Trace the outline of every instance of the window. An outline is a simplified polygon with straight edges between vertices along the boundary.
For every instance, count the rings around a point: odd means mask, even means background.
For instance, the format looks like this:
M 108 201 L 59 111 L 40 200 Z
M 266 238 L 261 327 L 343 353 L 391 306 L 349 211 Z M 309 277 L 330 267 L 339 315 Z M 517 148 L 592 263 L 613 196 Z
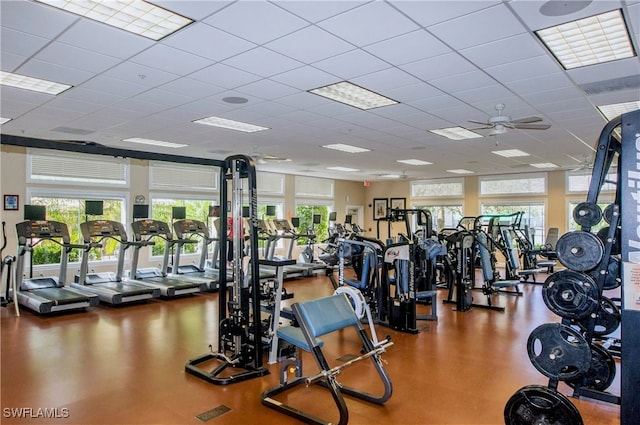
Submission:
M 540 173 L 531 173 L 526 175 L 493 176 L 489 177 L 480 177 L 480 195 L 483 196 L 521 194 L 546 194 L 546 174 Z
M 416 198 L 452 197 L 464 197 L 464 178 L 458 178 L 456 179 L 443 179 L 433 180 L 411 181 L 411 197 Z
M 321 242 L 327 238 L 329 226 L 328 220 L 329 216 L 329 211 L 333 211 L 333 206 L 329 204 L 315 203 L 310 201 L 307 203 L 298 203 L 296 206 L 296 212 L 295 217 L 299 217 L 299 224 L 297 228 L 298 233 L 304 233 L 309 229 L 313 229 L 313 230 L 317 236 L 316 242 Z M 298 240 L 298 244 L 302 244 L 307 243 L 307 238 L 302 238 Z M 320 223 L 313 223 L 314 216 L 320 216 Z
M 209 220 L 209 207 L 217 203 L 217 201 L 192 199 L 178 199 L 161 196 L 152 197 L 151 206 L 151 218 L 157 220 L 172 224 L 172 207 L 185 207 L 186 211 L 186 218 L 204 222 L 210 230 L 212 224 Z M 155 245 L 152 246 L 152 255 L 163 255 L 166 242 L 160 238 L 154 238 Z M 201 243 L 196 244 L 185 244 L 182 253 L 187 254 L 199 253 L 201 248 Z
M 102 156 L 95 155 L 30 149 L 27 156 L 27 183 L 88 186 L 129 187 L 129 160 Z
M 524 213 L 520 227 L 528 226 L 530 236 L 534 245 L 538 245 L 543 244 L 546 232 L 545 225 L 545 205 L 542 203 L 518 203 L 516 204 L 483 204 L 481 210 L 481 215 L 506 214 L 512 214 L 521 211 L 525 212 Z
M 333 180 L 312 177 L 296 176 L 295 179 L 295 193 L 297 197 L 314 198 L 329 198 L 333 199 L 334 195 L 334 184 Z
M 284 174 L 280 174 L 265 172 L 257 171 L 256 175 L 256 179 L 257 191 L 259 196 L 270 195 L 279 195 L 284 196 L 285 192 L 285 178 Z
M 436 231 L 440 231 L 444 228 L 456 228 L 459 221 L 463 216 L 463 205 L 416 205 L 412 208 L 419 209 L 423 209 L 427 210 L 431 213 L 433 226 Z
M 216 167 L 191 164 L 185 164 L 158 162 L 151 162 L 149 169 L 149 187 L 153 190 L 165 190 L 169 191 L 176 190 L 194 192 L 214 192 L 218 190 L 218 175 L 219 169 Z
M 35 205 L 42 205 L 46 206 L 47 219 L 66 223 L 70 232 L 71 243 L 84 243 L 83 239 L 80 233 L 80 223 L 88 220 L 99 219 L 106 219 L 121 222 L 125 221 L 124 206 L 124 198 L 113 198 L 109 199 L 107 194 L 100 194 L 92 192 L 91 200 L 103 199 L 103 215 L 99 217 L 85 215 L 84 195 L 69 193 L 62 194 L 58 196 L 35 192 L 30 195 L 30 204 Z M 35 246 L 33 254 L 33 265 L 59 264 L 61 256 L 61 247 L 53 242 L 45 241 Z M 94 261 L 115 260 L 119 247 L 118 242 L 111 239 L 103 240 L 103 248 L 91 250 L 89 260 Z M 78 249 L 73 249 L 69 255 L 69 262 L 80 262 L 82 252 Z
M 588 170 L 583 171 L 567 172 L 566 177 L 567 181 L 566 185 L 568 193 L 587 193 L 591 184 L 592 172 Z M 601 192 L 613 192 L 616 190 L 617 174 L 617 170 L 611 170 L 606 176 Z

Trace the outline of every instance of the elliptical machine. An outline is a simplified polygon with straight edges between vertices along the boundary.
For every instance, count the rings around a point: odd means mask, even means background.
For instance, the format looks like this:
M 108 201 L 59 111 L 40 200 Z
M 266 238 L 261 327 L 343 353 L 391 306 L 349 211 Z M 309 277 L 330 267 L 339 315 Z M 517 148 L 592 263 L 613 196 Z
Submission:
M 19 305 L 17 297 L 17 290 L 15 282 L 15 278 L 12 274 L 11 268 L 13 263 L 16 261 L 16 257 L 12 255 L 8 255 L 2 258 L 2 253 L 7 245 L 7 240 L 5 227 L 6 223 L 2 220 L 2 236 L 3 240 L 2 245 L 0 248 L 0 256 L 1 260 L 0 265 L 0 286 L 1 284 L 1 280 L 6 270 L 6 277 L 4 290 L 0 296 L 0 305 L 4 307 L 8 305 L 10 294 L 10 288 L 16 316 L 20 316 Z

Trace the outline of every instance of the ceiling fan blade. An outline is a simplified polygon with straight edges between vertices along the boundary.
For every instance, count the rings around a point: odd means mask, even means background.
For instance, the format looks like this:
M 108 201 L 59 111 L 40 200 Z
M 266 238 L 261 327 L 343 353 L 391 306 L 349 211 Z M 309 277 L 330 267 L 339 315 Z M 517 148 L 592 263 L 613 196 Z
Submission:
M 539 122 L 543 120 L 542 118 L 535 116 L 531 116 L 529 117 L 525 117 L 513 120 L 510 122 L 517 123 L 528 123 Z
M 472 123 L 479 124 L 487 126 L 490 126 L 486 128 L 490 128 L 491 124 L 485 121 L 469 120 L 468 121 Z
M 519 124 L 515 123 L 514 128 L 520 129 L 539 130 L 545 130 L 551 127 L 550 126 L 549 124 Z

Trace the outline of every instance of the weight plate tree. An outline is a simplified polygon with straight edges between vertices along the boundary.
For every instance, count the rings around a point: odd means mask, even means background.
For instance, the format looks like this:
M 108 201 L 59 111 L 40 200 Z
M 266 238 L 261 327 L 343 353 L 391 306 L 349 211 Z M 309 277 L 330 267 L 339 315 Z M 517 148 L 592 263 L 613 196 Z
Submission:
M 527 344 L 527 350 L 530 360 L 536 369 L 549 378 L 563 381 L 581 376 L 589 370 L 591 362 L 591 351 L 588 343 L 580 333 L 571 327 L 560 323 L 547 323 L 539 326 L 531 332 Z

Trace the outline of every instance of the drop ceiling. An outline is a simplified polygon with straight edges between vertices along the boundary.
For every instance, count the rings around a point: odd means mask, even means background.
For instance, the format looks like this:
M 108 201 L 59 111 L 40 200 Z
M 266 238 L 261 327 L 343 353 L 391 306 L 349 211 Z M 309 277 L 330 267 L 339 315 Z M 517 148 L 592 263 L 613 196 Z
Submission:
M 192 24 L 156 42 L 34 1 L 1 1 L 1 70 L 74 86 L 56 97 L 3 85 L 0 90 L 0 116 L 12 119 L 1 126 L 1 133 L 46 139 L 90 141 L 114 147 L 218 159 L 233 153 L 290 158 L 289 162 L 267 161 L 257 167 L 261 170 L 351 180 L 376 180 L 387 174 L 400 174 L 412 179 L 456 176 L 446 170 L 467 169 L 478 175 L 538 171 L 531 163 L 555 163 L 562 169 L 573 169 L 589 156 L 606 121 L 596 106 L 640 100 L 640 60 L 635 57 L 565 71 L 533 33 L 538 29 L 621 8 L 636 52 L 640 43 L 640 1 L 586 1 L 578 11 L 562 10 L 563 2 L 519 1 L 200 1 L 154 1 L 154 4 L 194 20 Z M 485 137 L 466 140 L 449 140 L 428 130 L 458 126 L 470 129 L 478 126 L 468 120 L 484 121 L 494 114 L 496 103 L 507 105 L 503 113 L 513 118 L 536 116 L 552 126 L 547 130 L 511 130 L 493 137 L 488 130 L 475 130 Z M 346 80 L 395 100 L 400 104 L 363 111 L 313 94 L 308 90 Z M 269 128 L 253 134 L 196 124 L 192 121 L 213 115 Z M 137 137 L 188 145 L 177 149 L 138 145 L 122 140 Z M 366 153 L 352 154 L 321 148 L 337 142 L 369 149 Z M 491 151 L 516 148 L 531 154 L 527 157 L 504 158 Z M 411 166 L 396 161 L 411 159 L 429 161 L 430 165 Z M 346 167 L 360 170 L 352 173 L 330 171 L 326 167 Z M 225 103 L 227 97 L 246 98 L 246 103 Z M 546 2 L 555 12 L 551 14 L 539 11 Z

